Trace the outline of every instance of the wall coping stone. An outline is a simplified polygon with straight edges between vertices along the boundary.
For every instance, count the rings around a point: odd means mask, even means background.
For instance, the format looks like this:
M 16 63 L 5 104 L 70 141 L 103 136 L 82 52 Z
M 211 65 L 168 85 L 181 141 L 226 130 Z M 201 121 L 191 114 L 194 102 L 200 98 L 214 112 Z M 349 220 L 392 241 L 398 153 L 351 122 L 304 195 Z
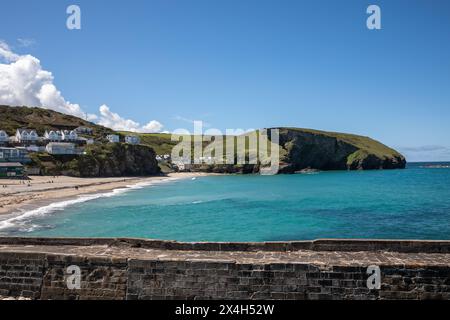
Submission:
M 307 250 L 316 251 L 383 251 L 413 253 L 450 253 L 450 240 L 389 240 L 367 239 L 323 239 L 299 241 L 273 242 L 184 242 L 134 238 L 46 238 L 24 237 L 0 237 L 0 245 L 47 246 L 91 246 L 96 245 L 150 249 L 171 250 L 202 251 L 270 251 L 281 252 Z

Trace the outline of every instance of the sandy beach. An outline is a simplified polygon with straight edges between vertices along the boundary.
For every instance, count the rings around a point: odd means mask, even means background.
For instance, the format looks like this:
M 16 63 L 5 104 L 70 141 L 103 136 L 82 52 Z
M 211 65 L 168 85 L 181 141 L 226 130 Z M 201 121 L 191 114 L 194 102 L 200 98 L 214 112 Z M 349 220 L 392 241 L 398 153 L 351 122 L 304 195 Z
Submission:
M 165 176 L 143 177 L 92 178 L 81 178 L 62 176 L 33 176 L 28 180 L 6 179 L 0 179 L 0 214 L 6 214 L 15 212 L 22 208 L 47 204 L 63 199 L 75 197 L 79 195 L 99 193 L 121 188 L 140 183 L 146 183 L 159 182 L 163 180 L 174 180 L 183 179 L 207 175 L 206 173 L 172 173 Z

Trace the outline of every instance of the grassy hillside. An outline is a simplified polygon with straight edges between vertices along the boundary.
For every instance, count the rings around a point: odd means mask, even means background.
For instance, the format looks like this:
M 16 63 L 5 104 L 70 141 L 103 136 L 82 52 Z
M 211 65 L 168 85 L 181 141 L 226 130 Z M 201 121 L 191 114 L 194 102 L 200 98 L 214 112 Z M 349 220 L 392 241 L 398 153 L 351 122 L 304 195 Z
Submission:
M 297 128 L 280 128 L 281 133 L 286 130 L 303 133 L 309 133 L 313 135 L 329 137 L 356 147 L 358 149 L 347 157 L 347 166 L 365 159 L 369 156 L 373 156 L 384 160 L 396 158 L 404 158 L 401 154 L 395 150 L 369 137 L 352 134 L 334 132 L 330 132 L 311 129 Z
M 394 168 L 403 168 L 405 164 L 405 159 L 400 153 L 371 138 L 352 134 L 321 131 L 312 129 L 292 128 L 280 127 L 280 134 L 280 165 L 284 167 L 283 172 L 294 172 L 307 168 L 314 168 L 324 170 L 367 169 Z M 116 133 L 114 130 L 92 123 L 76 117 L 67 115 L 51 110 L 39 108 L 17 107 L 0 106 L 0 130 L 5 130 L 12 136 L 17 128 L 34 128 L 41 135 L 48 129 L 73 129 L 79 126 L 84 126 L 92 128 L 94 132 L 92 137 L 99 142 L 106 142 L 106 134 Z M 171 140 L 171 134 L 159 133 L 142 133 L 116 132 L 122 136 L 133 134 L 140 136 L 141 144 L 152 148 L 156 154 L 171 154 L 172 150 L 179 142 Z M 245 154 L 255 154 L 257 150 L 250 150 L 250 146 L 245 142 Z M 203 149 L 209 144 L 210 137 L 204 136 Z M 98 154 L 99 159 L 111 153 L 105 151 Z M 253 133 L 246 133 L 245 137 L 254 134 L 258 136 L 261 132 L 257 131 Z M 267 159 L 259 159 L 263 166 Z M 235 136 L 235 155 L 237 145 Z M 194 155 L 192 143 L 191 155 Z M 224 144 L 224 155 L 226 149 Z
M 338 140 L 351 144 L 355 146 L 361 150 L 375 155 L 380 157 L 387 156 L 401 156 L 401 154 L 395 150 L 369 137 L 352 134 L 332 132 L 323 131 L 311 129 L 297 128 L 279 128 L 283 129 L 301 132 L 305 132 L 313 134 L 327 136 L 335 138 Z
M 14 135 L 17 128 L 25 128 L 36 129 L 39 135 L 43 135 L 46 130 L 72 130 L 80 126 L 85 126 L 93 129 L 93 137 L 100 138 L 114 132 L 113 130 L 73 116 L 68 115 L 52 110 L 40 108 L 18 107 L 12 107 L 0 105 L 0 130 L 5 130 L 10 135 Z
M 280 135 L 287 131 L 308 133 L 319 136 L 324 136 L 334 138 L 354 146 L 360 151 L 356 153 L 352 157 L 358 157 L 358 154 L 372 154 L 380 158 L 387 157 L 401 157 L 401 154 L 395 150 L 375 140 L 368 137 L 344 133 L 330 132 L 311 129 L 295 128 L 277 128 L 280 129 Z M 170 154 L 172 149 L 177 143 L 176 141 L 171 141 L 171 134 L 152 133 L 150 134 L 138 134 L 141 139 L 141 143 L 150 146 L 155 150 L 157 154 Z M 131 134 L 135 134 L 137 133 L 121 132 L 122 135 Z M 246 149 L 248 149 L 248 143 L 246 143 Z M 286 150 L 281 150 L 282 154 Z M 259 135 L 259 129 L 256 133 Z M 244 134 L 249 136 L 249 133 Z M 235 146 L 236 144 L 236 138 L 235 140 Z
M 178 143 L 171 141 L 171 134 L 159 133 L 146 134 L 140 133 L 140 134 L 122 131 L 118 133 L 123 136 L 131 134 L 139 136 L 141 140 L 141 144 L 143 144 L 151 147 L 155 150 L 156 154 L 170 154 L 173 147 Z

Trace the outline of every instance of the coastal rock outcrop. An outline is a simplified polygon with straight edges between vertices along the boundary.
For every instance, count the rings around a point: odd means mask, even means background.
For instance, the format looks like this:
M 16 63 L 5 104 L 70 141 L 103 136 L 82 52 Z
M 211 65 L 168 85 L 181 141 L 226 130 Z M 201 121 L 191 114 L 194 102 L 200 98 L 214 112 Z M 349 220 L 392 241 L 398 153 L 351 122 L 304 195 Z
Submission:
M 107 177 L 130 176 L 143 176 L 159 174 L 160 169 L 156 160 L 156 156 L 154 150 L 148 146 L 140 145 L 134 145 L 118 143 L 112 144 L 100 144 L 87 146 L 85 154 L 78 156 L 33 155 L 34 163 L 40 167 L 43 174 L 59 175 L 60 174 L 79 177 Z
M 156 159 L 156 155 L 153 149 L 149 147 L 141 145 L 135 145 L 114 143 L 116 144 L 107 144 L 96 146 L 92 148 L 87 148 L 86 154 L 74 160 L 79 173 L 81 177 L 103 176 L 138 176 L 159 174 L 160 170 Z
M 281 173 L 293 173 L 305 169 L 332 170 L 356 170 L 405 168 L 406 160 L 401 154 L 377 141 L 367 137 L 349 134 L 328 132 L 308 129 L 284 128 L 278 128 L 280 132 L 281 164 Z

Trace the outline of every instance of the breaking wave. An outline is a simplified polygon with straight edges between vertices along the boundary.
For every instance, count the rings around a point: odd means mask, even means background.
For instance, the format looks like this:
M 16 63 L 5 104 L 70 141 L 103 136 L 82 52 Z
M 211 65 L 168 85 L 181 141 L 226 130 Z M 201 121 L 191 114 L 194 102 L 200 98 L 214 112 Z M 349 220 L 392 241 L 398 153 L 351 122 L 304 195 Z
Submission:
M 132 185 L 128 185 L 125 187 L 118 188 L 108 192 L 85 195 L 80 195 L 76 198 L 52 203 L 35 209 L 28 210 L 24 210 L 11 214 L 5 215 L 6 219 L 0 221 L 0 230 L 15 228 L 22 232 L 31 232 L 40 226 L 32 224 L 29 221 L 37 217 L 41 217 L 58 211 L 62 211 L 69 206 L 94 200 L 101 198 L 107 198 L 119 195 L 134 190 L 140 189 L 160 183 L 178 180 L 177 178 L 168 178 L 160 180 L 144 182 L 140 182 Z

